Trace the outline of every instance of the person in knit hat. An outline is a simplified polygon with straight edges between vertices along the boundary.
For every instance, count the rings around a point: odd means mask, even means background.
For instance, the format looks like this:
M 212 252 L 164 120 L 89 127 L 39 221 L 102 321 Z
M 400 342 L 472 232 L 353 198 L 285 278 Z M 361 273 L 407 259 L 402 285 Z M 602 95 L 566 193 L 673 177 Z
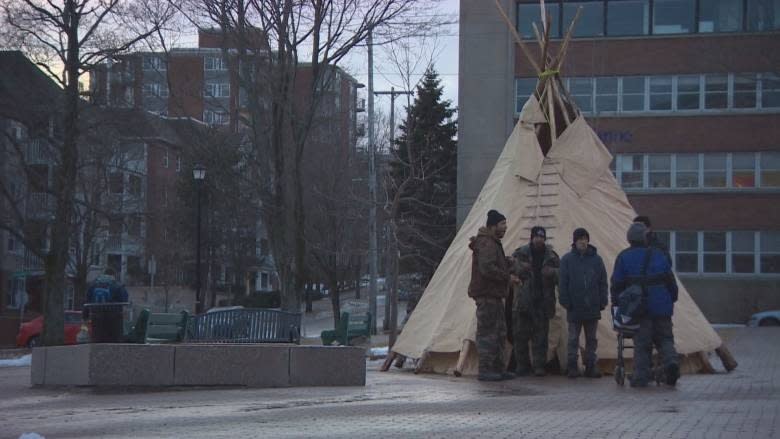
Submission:
M 533 372 L 537 376 L 544 376 L 547 357 L 549 325 L 549 320 L 555 315 L 555 289 L 558 279 L 559 258 L 550 245 L 546 243 L 547 235 L 545 228 L 541 226 L 536 226 L 531 229 L 530 242 L 516 250 L 513 254 L 514 262 L 512 271 L 522 282 L 514 286 L 512 306 L 513 348 L 515 359 L 515 372 L 520 376 L 525 376 Z M 529 341 L 532 346 L 532 356 L 529 350 Z
M 573 232 L 571 251 L 564 255 L 561 261 L 559 285 L 559 303 L 567 310 L 568 332 L 568 351 L 567 374 L 570 379 L 581 376 L 577 360 L 578 356 L 580 334 L 584 329 L 586 341 L 585 355 L 583 359 L 585 364 L 585 376 L 591 378 L 600 378 L 603 374 L 598 370 L 596 352 L 598 343 L 596 333 L 601 314 L 608 304 L 608 294 L 607 275 L 604 263 L 594 246 L 590 244 L 590 237 L 587 229 L 579 228 Z
M 471 238 L 469 246 L 473 253 L 472 262 L 471 278 L 467 294 L 476 302 L 477 331 L 476 342 L 479 359 L 479 372 L 478 379 L 482 381 L 497 381 L 514 378 L 514 374 L 506 371 L 503 353 L 507 332 L 504 310 L 504 301 L 507 297 L 510 283 L 519 282 L 516 276 L 510 274 L 510 264 L 505 255 L 501 241 L 507 230 L 506 217 L 496 210 L 490 210 L 487 215 L 486 226 L 479 229 L 477 236 Z
M 662 359 L 666 384 L 674 387 L 680 375 L 679 359 L 674 346 L 674 338 L 672 328 L 672 318 L 674 305 L 678 297 L 678 288 L 669 259 L 656 247 L 648 245 L 647 236 L 647 227 L 638 221 L 630 226 L 626 235 L 630 247 L 622 251 L 616 259 L 611 281 L 611 294 L 612 307 L 617 306 L 620 294 L 630 286 L 637 284 L 642 285 L 647 307 L 645 314 L 639 317 L 639 328 L 634 338 L 634 373 L 631 379 L 631 387 L 646 387 L 651 379 L 651 356 L 654 342 L 658 346 Z

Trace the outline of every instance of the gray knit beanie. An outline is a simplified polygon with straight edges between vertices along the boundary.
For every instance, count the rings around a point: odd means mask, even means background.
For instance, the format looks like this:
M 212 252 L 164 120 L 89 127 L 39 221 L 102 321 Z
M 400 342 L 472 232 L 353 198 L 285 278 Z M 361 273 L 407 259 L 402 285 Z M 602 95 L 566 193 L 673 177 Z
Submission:
M 629 243 L 646 244 L 646 237 L 647 229 L 645 225 L 637 222 L 632 224 L 629 228 L 627 232 L 627 239 Z

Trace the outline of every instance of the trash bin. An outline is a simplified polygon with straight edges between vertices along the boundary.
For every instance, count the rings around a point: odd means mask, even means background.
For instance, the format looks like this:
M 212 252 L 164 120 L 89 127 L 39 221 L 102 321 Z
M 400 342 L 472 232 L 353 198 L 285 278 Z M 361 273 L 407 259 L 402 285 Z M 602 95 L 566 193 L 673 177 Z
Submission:
M 99 303 L 85 304 L 84 306 L 89 308 L 91 331 L 90 343 L 118 343 L 123 341 L 123 307 L 128 303 L 120 302 L 109 302 L 107 303 Z

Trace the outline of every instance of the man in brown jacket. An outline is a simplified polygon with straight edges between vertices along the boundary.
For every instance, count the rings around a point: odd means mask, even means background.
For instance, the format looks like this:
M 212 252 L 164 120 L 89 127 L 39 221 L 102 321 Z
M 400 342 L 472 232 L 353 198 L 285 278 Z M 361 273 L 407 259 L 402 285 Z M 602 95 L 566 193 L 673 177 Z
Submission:
M 507 331 L 505 319 L 504 300 L 508 295 L 510 282 L 517 283 L 519 279 L 510 273 L 510 261 L 506 258 L 501 241 L 507 230 L 506 218 L 496 210 L 489 210 L 487 217 L 486 227 L 481 227 L 476 237 L 472 237 L 469 246 L 473 252 L 471 280 L 468 291 L 469 296 L 475 300 L 477 308 L 477 326 L 476 343 L 479 356 L 479 381 L 496 381 L 514 378 L 515 374 L 505 371 L 503 352 L 507 337 Z

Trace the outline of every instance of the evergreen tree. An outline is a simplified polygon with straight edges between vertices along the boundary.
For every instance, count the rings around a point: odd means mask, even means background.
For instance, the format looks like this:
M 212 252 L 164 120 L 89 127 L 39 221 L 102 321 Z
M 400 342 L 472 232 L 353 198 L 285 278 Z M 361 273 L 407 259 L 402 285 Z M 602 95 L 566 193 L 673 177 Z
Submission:
M 396 235 L 401 256 L 402 271 L 412 271 L 422 273 L 426 282 L 432 275 L 456 233 L 457 123 L 452 117 L 456 110 L 451 107 L 451 101 L 442 101 L 443 89 L 437 72 L 431 68 L 425 73 L 423 81 L 418 85 L 414 102 L 407 110 L 407 118 L 400 128 L 400 134 L 393 147 L 394 156 L 390 163 L 390 196 L 398 200 L 396 212 L 389 212 L 395 221 Z

